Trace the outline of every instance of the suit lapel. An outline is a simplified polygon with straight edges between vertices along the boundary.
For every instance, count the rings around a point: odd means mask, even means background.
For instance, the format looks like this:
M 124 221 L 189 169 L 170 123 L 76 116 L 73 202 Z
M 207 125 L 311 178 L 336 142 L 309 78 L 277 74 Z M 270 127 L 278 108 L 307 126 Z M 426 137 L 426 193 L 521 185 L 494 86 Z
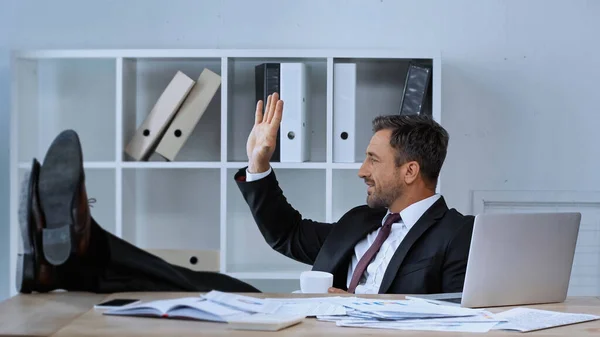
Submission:
M 406 256 L 416 241 L 434 224 L 442 217 L 448 209 L 444 199 L 440 197 L 421 217 L 409 231 L 398 247 L 391 260 L 385 272 L 379 291 L 380 294 L 387 292 Z
M 355 245 L 361 240 L 365 238 L 368 234 L 381 226 L 381 222 L 386 212 L 385 210 L 381 211 L 378 210 L 369 212 L 363 216 L 355 217 L 349 220 L 350 224 L 342 225 L 330 234 L 330 238 L 327 243 L 323 246 L 321 252 L 313 265 L 313 270 L 327 271 L 333 273 L 340 267 L 340 262 L 349 261 L 348 257 L 353 253 Z M 344 273 L 337 273 L 336 284 L 344 290 L 346 285 L 347 269 L 343 268 Z

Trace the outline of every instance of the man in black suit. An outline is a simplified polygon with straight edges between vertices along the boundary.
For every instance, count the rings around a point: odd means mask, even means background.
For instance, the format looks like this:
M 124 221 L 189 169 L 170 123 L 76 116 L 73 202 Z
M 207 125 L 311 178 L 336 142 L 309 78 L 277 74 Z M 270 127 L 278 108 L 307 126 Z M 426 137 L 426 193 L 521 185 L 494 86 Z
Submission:
M 258 102 L 255 124 L 246 144 L 250 164 L 234 176 L 266 241 L 276 250 L 292 258 L 313 265 L 313 269 L 334 273 L 334 292 L 350 290 L 359 293 L 432 293 L 461 291 L 463 282 L 473 220 L 447 208 L 442 197 L 434 194 L 437 177 L 446 153 L 448 137 L 445 131 L 433 121 L 419 117 L 384 116 L 375 120 L 376 132 L 368 148 L 368 157 L 359 173 L 369 187 L 367 205 L 353 208 L 335 224 L 326 224 L 305 219 L 286 202 L 269 163 L 283 111 L 283 103 L 276 94 L 268 99 L 266 113 L 262 115 L 262 102 Z M 78 136 L 73 130 L 67 130 L 60 133 L 50 145 L 42 165 L 34 158 L 29 176 L 22 187 L 19 215 L 23 252 L 18 256 L 17 287 L 21 293 L 44 292 L 60 289 L 101 293 L 135 291 L 203 291 L 259 292 L 257 288 L 221 273 L 196 271 L 173 265 L 105 231 L 91 216 L 85 183 L 82 151 Z M 377 242 L 383 242 L 380 251 Z
M 437 180 L 446 155 L 449 137 L 445 129 L 429 117 L 396 115 L 376 117 L 373 122 L 374 134 L 366 151 L 366 158 L 358 173 L 367 185 L 367 205 L 352 208 L 334 224 L 324 223 L 306 219 L 287 202 L 269 162 L 276 144 L 276 137 L 283 111 L 283 103 L 275 94 L 270 96 L 263 116 L 261 102 L 257 106 L 255 124 L 249 137 L 247 148 L 250 166 L 237 172 L 235 176 L 238 185 L 264 238 L 274 250 L 293 259 L 313 266 L 313 270 L 325 271 L 334 274 L 334 286 L 329 292 L 376 293 L 402 293 L 407 294 L 457 292 L 462 291 L 474 218 L 448 208 L 443 197 L 435 193 Z

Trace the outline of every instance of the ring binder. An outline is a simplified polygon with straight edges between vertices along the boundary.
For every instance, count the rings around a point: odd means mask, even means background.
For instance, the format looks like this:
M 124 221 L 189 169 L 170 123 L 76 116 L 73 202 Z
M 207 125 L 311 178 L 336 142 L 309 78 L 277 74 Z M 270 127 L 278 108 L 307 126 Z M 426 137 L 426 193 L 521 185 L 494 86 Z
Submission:
M 125 152 L 137 161 L 146 161 L 149 157 L 158 142 L 192 88 L 195 82 L 190 78 L 180 71 L 178 71 L 161 95 L 155 104 L 153 108 L 142 124 L 138 128 L 134 136 L 125 149 Z

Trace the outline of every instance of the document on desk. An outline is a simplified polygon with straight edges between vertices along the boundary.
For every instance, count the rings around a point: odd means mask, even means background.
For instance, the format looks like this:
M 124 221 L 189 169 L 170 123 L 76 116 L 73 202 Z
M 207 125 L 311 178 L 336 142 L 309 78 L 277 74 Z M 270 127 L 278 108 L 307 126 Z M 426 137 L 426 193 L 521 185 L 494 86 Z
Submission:
M 209 293 L 202 295 L 203 298 L 217 303 L 237 309 L 256 313 L 269 314 L 274 314 L 281 307 L 281 303 L 268 302 L 263 299 L 247 296 L 217 291 L 210 291 Z
M 522 332 L 526 332 L 544 329 L 566 325 L 585 322 L 600 319 L 600 316 L 586 314 L 568 313 L 550 311 L 518 307 L 494 315 L 498 318 L 505 320 L 505 322 L 497 324 L 493 329 L 496 330 L 514 330 Z
M 431 315 L 412 315 L 412 317 L 405 316 L 392 319 L 388 318 L 382 318 L 375 315 L 370 316 L 367 314 L 357 315 L 357 312 L 350 311 L 348 316 L 317 316 L 318 320 L 333 322 L 340 327 L 355 327 L 386 329 L 409 330 L 440 331 L 467 332 L 487 332 L 503 320 L 496 317 L 492 314 L 485 311 L 473 316 L 448 317 L 438 318 L 431 318 Z
M 317 297 L 313 298 L 268 298 L 264 300 L 268 303 L 280 304 L 281 306 L 276 312 L 279 314 L 302 314 L 309 317 L 314 317 L 322 315 L 328 315 L 332 316 L 339 315 L 346 315 L 346 309 L 343 304 L 343 303 L 353 300 L 342 297 Z
M 353 323 L 337 322 L 336 326 L 347 327 L 358 327 L 383 329 L 406 330 L 434 331 L 455 332 L 461 332 L 484 333 L 490 331 L 498 322 L 471 322 L 473 323 L 465 322 L 464 323 L 458 322 L 457 323 L 451 322 L 436 322 L 422 321 L 414 322 L 392 321 L 388 322 L 355 322 Z
M 419 317 L 437 317 L 460 316 L 472 316 L 484 311 L 481 309 L 473 309 L 433 304 L 426 301 L 418 300 L 369 300 L 361 299 L 344 305 L 357 311 L 373 313 L 383 318 L 408 317 L 412 316 Z
M 283 305 L 278 309 L 282 312 L 294 312 L 303 313 L 309 316 L 323 316 L 346 315 L 350 309 L 354 317 L 373 317 L 385 319 L 414 318 L 434 318 L 454 316 L 472 316 L 477 314 L 483 310 L 475 309 L 461 308 L 432 304 L 426 301 L 418 300 L 377 300 L 365 299 L 354 297 L 338 297 L 292 298 L 269 298 L 265 299 L 265 303 L 278 303 Z
M 413 330 L 471 332 L 487 332 L 497 324 L 504 321 L 491 313 L 483 309 L 458 308 L 453 306 L 446 306 L 434 304 L 421 300 L 386 300 L 354 299 L 343 304 L 347 311 L 346 315 L 333 316 L 329 315 L 318 315 L 317 320 L 332 322 L 341 327 L 358 327 L 388 329 Z

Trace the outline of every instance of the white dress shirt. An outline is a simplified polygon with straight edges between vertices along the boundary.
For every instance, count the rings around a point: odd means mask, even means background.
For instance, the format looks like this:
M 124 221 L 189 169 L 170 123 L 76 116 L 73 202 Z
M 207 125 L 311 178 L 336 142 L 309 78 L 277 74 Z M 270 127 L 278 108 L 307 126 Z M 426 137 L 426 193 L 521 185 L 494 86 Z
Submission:
M 390 234 L 381 247 L 379 251 L 366 269 L 364 274 L 355 290 L 355 294 L 377 294 L 387 267 L 396 250 L 408 232 L 425 212 L 439 199 L 440 195 L 437 194 L 412 204 L 400 212 L 401 220 L 393 224 Z M 348 268 L 347 283 L 347 288 L 351 281 L 353 273 L 360 259 L 374 242 L 381 228 L 381 227 L 368 234 L 366 238 L 358 242 L 354 249 L 354 253 Z M 273 170 L 270 168 L 266 172 L 253 174 L 246 171 L 246 181 L 249 182 L 261 179 L 265 177 Z M 382 225 L 390 212 L 389 210 L 382 220 Z
M 272 169 L 271 166 L 266 172 L 258 173 L 250 173 L 247 169 L 246 172 L 246 181 L 249 182 L 261 179 L 267 176 L 271 173 Z
M 366 269 L 364 274 L 355 290 L 355 294 L 377 294 L 387 267 L 393 256 L 396 250 L 408 232 L 425 212 L 439 199 L 440 195 L 437 194 L 412 204 L 400 212 L 401 220 L 393 224 L 389 235 L 382 245 L 380 249 Z M 351 281 L 353 273 L 360 259 L 374 242 L 381 228 L 381 227 L 368 234 L 366 238 L 358 242 L 354 249 L 354 253 L 348 269 L 347 286 L 348 288 Z M 389 210 L 382 220 L 382 224 L 390 213 Z

